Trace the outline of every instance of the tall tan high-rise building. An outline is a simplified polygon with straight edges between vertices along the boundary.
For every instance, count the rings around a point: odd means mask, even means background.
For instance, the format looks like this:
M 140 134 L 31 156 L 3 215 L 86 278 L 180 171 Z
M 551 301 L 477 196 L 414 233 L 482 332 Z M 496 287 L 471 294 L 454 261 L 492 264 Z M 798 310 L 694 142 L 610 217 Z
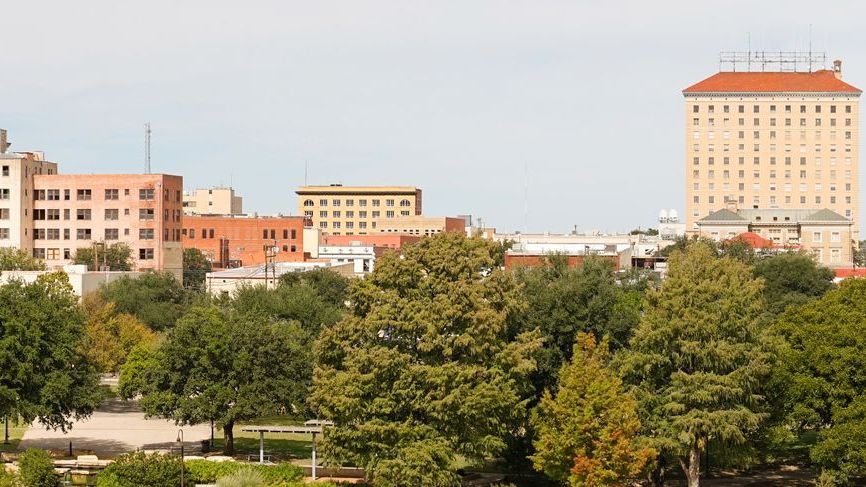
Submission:
M 303 186 L 297 189 L 299 214 L 311 220 L 313 226 L 330 235 L 364 235 L 377 233 L 376 222 L 380 219 L 390 219 L 399 217 L 418 216 L 422 214 L 422 189 L 409 186 L 353 186 L 332 185 L 328 186 Z
M 862 90 L 842 81 L 841 61 L 835 61 L 832 70 L 797 72 L 720 72 L 685 89 L 686 203 L 687 232 L 697 232 L 696 221 L 720 209 L 829 209 L 852 221 L 852 238 L 857 241 L 859 225 L 858 168 L 859 146 L 859 98 Z

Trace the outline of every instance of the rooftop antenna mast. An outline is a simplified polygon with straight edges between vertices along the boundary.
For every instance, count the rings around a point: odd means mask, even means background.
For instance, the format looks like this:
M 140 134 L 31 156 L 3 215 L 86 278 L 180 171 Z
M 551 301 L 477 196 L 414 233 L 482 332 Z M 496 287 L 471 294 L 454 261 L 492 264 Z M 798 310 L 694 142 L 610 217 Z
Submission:
M 151 126 L 149 122 L 145 124 L 145 173 L 150 175 L 151 171 Z

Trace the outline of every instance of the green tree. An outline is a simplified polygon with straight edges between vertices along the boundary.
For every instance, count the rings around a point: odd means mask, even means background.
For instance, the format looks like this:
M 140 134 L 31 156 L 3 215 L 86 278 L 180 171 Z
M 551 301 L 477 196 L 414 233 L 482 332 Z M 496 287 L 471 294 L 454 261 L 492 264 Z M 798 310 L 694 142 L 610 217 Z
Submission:
M 335 421 L 326 431 L 323 449 L 338 462 L 350 461 L 364 468 L 375 486 L 446 486 L 459 484 L 452 462 L 457 454 L 471 461 L 499 454 L 505 448 L 505 439 L 525 418 L 526 399 L 531 393 L 526 376 L 535 368 L 530 355 L 538 345 L 538 337 L 524 333 L 512 341 L 507 341 L 506 316 L 523 308 L 520 292 L 511 274 L 496 268 L 496 246 L 484 240 L 450 232 L 421 240 L 418 244 L 406 247 L 402 256 L 389 252 L 378 261 L 375 271 L 366 279 L 353 282 L 351 295 L 352 313 L 333 327 L 325 328 L 316 345 L 316 366 L 310 403 L 320 417 Z
M 718 258 L 713 248 L 707 245 L 693 244 L 684 252 L 676 252 L 670 257 L 668 278 L 658 290 L 647 293 L 648 306 L 628 347 L 620 357 L 624 377 L 631 384 L 641 405 L 644 428 L 661 454 L 677 458 L 691 487 L 699 486 L 700 459 L 708 440 L 730 444 L 742 444 L 761 424 L 764 417 L 761 387 L 769 374 L 773 353 L 759 319 L 763 306 L 761 281 L 753 277 L 749 266 L 730 257 Z
M 39 449 L 28 449 L 20 455 L 18 460 L 19 474 L 23 487 L 56 487 L 59 483 L 59 477 L 55 474 L 53 463 L 47 451 Z
M 536 452 L 531 458 L 536 469 L 556 481 L 575 487 L 620 486 L 637 477 L 656 454 L 652 449 L 638 445 L 637 436 L 640 429 L 635 399 L 623 392 L 621 382 L 607 366 L 609 355 L 606 341 L 597 344 L 592 334 L 581 333 L 577 337 L 574 354 L 570 363 L 563 366 L 556 395 L 546 390 L 532 417 L 532 423 L 537 433 L 534 445 Z
M 108 266 L 110 271 L 128 271 L 132 270 L 132 249 L 125 243 L 121 242 L 117 242 L 112 244 L 78 248 L 73 257 L 73 264 L 86 265 L 89 271 L 99 270 L 102 266 Z
M 42 275 L 31 285 L 15 280 L 0 286 L 0 417 L 20 417 L 27 423 L 37 420 L 47 427 L 65 430 L 71 426 L 71 418 L 78 419 L 89 416 L 100 401 L 98 374 L 82 350 L 84 341 L 84 319 L 66 275 L 61 272 Z
M 530 268 L 522 267 L 515 270 L 515 277 L 522 286 L 524 296 L 528 304 L 526 311 L 508 316 L 512 336 L 531 330 L 539 330 L 544 340 L 545 346 L 537 351 L 536 358 L 538 367 L 532 378 L 538 397 L 546 389 L 556 386 L 558 372 L 562 365 L 570 360 L 575 338 L 580 332 L 592 332 L 598 339 L 607 336 L 615 349 L 627 343 L 633 328 L 639 323 L 641 307 L 640 293 L 625 289 L 616 281 L 613 265 L 607 260 L 594 256 L 588 256 L 582 266 L 570 268 L 564 256 L 554 254 L 547 257 L 544 265 Z
M 133 315 L 154 330 L 159 331 L 172 327 L 185 308 L 188 300 L 181 283 L 170 273 L 147 272 L 137 277 L 124 276 L 101 287 L 98 294 L 103 301 L 114 303 L 116 312 Z
M 16 247 L 0 247 L 0 270 L 45 270 L 45 265 L 43 261 L 35 258 L 24 250 Z
M 212 264 L 201 250 L 194 248 L 184 248 L 182 258 L 183 266 L 183 287 L 189 289 L 204 290 L 206 274 L 212 271 Z
M 858 267 L 866 267 L 866 240 L 862 240 L 858 242 L 852 241 L 852 245 L 853 257 L 854 265 Z
M 279 279 L 280 284 L 283 286 L 293 287 L 305 284 L 313 288 L 322 299 L 336 307 L 344 309 L 346 300 L 348 299 L 349 279 L 341 275 L 332 269 L 321 268 L 305 272 L 297 273 L 292 272 L 283 274 Z
M 824 469 L 841 471 L 846 475 L 866 475 L 866 438 L 861 433 L 866 430 L 866 358 L 863 352 L 866 347 L 866 280 L 849 279 L 820 298 L 798 307 L 790 307 L 774 325 L 775 330 L 785 338 L 786 346 L 782 349 L 771 385 L 782 391 L 781 400 L 788 420 L 787 424 L 798 431 L 820 431 L 819 440 L 812 452 L 813 459 Z
M 278 320 L 297 321 L 312 341 L 316 338 L 322 328 L 335 324 L 342 316 L 345 310 L 345 304 L 335 304 L 333 300 L 320 294 L 319 289 L 305 281 L 292 284 L 283 283 L 275 289 L 267 289 L 263 286 L 242 286 L 228 302 L 228 307 L 239 315 L 245 316 L 252 320 Z
M 763 279 L 765 283 L 764 294 L 768 313 L 774 317 L 780 314 L 789 306 L 802 304 L 821 296 L 834 287 L 833 281 L 835 274 L 831 269 L 818 265 L 811 256 L 801 253 L 782 253 L 759 261 L 755 264 L 754 271 L 755 276 Z
M 124 398 L 140 397 L 140 403 L 146 414 L 172 419 L 181 425 L 201 423 L 212 420 L 223 427 L 226 454 L 234 454 L 233 429 L 236 422 L 282 412 L 293 412 L 303 406 L 310 381 L 311 372 L 309 347 L 304 346 L 304 336 L 296 323 L 250 320 L 230 314 L 216 306 L 195 306 L 181 318 L 159 346 L 153 349 L 137 348 L 129 357 L 122 369 L 119 391 Z

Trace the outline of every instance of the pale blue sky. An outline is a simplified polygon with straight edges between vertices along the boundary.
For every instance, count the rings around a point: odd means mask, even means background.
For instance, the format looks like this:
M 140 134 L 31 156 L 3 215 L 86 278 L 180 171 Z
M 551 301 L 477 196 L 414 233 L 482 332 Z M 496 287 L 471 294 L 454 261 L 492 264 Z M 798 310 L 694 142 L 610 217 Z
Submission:
M 423 187 L 425 213 L 433 215 L 473 214 L 504 231 L 524 229 L 524 173 L 528 173 L 528 230 L 564 232 L 573 229 L 623 230 L 653 224 L 659 208 L 683 208 L 683 125 L 681 89 L 718 71 L 718 50 L 746 49 L 749 31 L 754 49 L 806 49 L 810 22 L 814 49 L 844 60 L 845 81 L 866 87 L 866 3 L 859 1 L 687 1 L 406 1 L 297 1 L 83 0 L 78 2 L 33 0 L 0 2 L 3 74 L 0 78 L 0 127 L 9 129 L 14 150 L 43 150 L 67 172 L 139 172 L 143 170 L 143 123 L 153 123 L 153 171 L 184 175 L 187 188 L 231 183 L 244 198 L 247 211 L 295 213 L 294 187 L 304 183 L 304 160 L 308 162 L 310 184 L 408 184 Z

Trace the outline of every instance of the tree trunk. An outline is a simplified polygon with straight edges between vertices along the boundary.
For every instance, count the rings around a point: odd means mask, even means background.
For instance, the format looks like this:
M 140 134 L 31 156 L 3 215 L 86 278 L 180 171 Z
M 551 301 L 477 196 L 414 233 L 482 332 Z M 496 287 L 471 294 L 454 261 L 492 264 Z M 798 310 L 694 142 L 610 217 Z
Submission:
M 234 454 L 233 422 L 228 422 L 223 426 L 224 438 L 224 454 L 228 456 L 233 456 Z
M 666 472 L 666 460 L 663 455 L 659 455 L 658 461 L 655 466 L 650 473 L 649 478 L 650 483 L 654 487 L 663 487 L 665 482 Z
M 686 477 L 688 487 L 700 487 L 700 448 L 698 442 L 694 442 L 689 450 L 688 463 L 681 458 L 680 463 Z

